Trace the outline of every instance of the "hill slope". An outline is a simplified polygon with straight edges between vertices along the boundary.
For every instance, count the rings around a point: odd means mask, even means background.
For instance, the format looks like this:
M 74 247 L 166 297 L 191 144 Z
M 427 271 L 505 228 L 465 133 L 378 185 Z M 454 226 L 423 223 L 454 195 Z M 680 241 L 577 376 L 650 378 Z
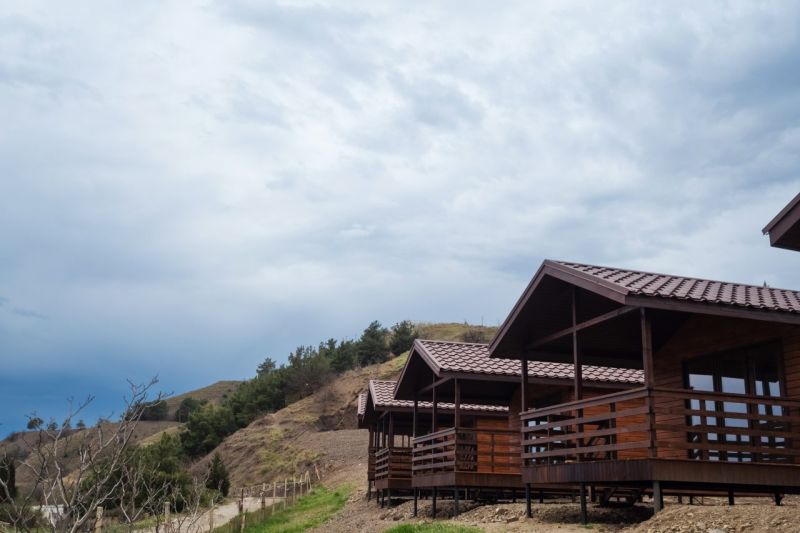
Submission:
M 364 390 L 369 379 L 396 379 L 407 357 L 403 355 L 381 364 L 351 370 L 339 376 L 314 394 L 290 405 L 276 413 L 263 416 L 227 438 L 219 447 L 196 465 L 197 469 L 204 468 L 213 453 L 219 452 L 228 467 L 234 487 L 267 482 L 300 473 L 315 463 L 339 480 L 359 483 L 366 478 L 366 461 L 367 431 L 357 429 L 356 409 L 357 395 Z M 494 335 L 496 328 L 457 323 L 417 324 L 420 339 L 455 341 L 489 339 Z

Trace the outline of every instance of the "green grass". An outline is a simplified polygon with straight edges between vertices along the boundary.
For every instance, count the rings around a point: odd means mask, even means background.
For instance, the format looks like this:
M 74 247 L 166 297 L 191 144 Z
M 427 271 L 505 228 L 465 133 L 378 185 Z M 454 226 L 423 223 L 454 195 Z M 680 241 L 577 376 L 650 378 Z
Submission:
M 482 530 L 476 528 L 436 523 L 430 523 L 428 524 L 409 524 L 397 526 L 384 531 L 384 533 L 482 533 Z
M 260 511 L 247 514 L 245 533 L 300 533 L 321 524 L 333 516 L 344 506 L 351 491 L 351 486 L 341 486 L 334 490 L 323 487 L 314 488 L 309 494 L 298 499 L 297 503 L 286 509 L 277 511 L 274 515 L 269 516 L 268 511 L 262 514 Z M 238 533 L 238 520 L 234 520 L 230 523 Z M 214 531 L 220 532 L 225 530 L 225 526 Z M 260 515 L 264 517 L 259 520 Z

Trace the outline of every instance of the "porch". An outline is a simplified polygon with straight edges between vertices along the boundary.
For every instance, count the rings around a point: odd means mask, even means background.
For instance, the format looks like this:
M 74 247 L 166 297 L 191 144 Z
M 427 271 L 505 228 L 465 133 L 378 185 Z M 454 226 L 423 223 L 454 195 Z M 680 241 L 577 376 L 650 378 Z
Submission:
M 411 481 L 412 476 L 411 465 L 411 447 L 392 446 L 378 449 L 375 454 L 375 488 L 380 491 L 383 490 L 408 490 L 412 488 Z
M 522 476 L 525 484 L 590 484 L 600 488 L 627 486 L 652 487 L 657 507 L 660 507 L 660 492 L 671 488 L 698 489 L 717 491 L 739 492 L 780 494 L 800 491 L 800 401 L 784 397 L 712 392 L 682 389 L 645 387 L 527 411 L 521 414 Z

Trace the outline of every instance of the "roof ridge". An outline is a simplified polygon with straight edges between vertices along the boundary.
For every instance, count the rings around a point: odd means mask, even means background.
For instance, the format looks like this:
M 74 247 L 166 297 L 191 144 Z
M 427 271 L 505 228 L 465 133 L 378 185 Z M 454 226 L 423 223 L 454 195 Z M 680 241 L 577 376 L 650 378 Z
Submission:
M 476 346 L 483 346 L 487 347 L 490 345 L 487 343 L 477 343 L 461 341 L 433 340 L 435 339 L 416 339 L 423 343 L 453 344 L 465 345 Z

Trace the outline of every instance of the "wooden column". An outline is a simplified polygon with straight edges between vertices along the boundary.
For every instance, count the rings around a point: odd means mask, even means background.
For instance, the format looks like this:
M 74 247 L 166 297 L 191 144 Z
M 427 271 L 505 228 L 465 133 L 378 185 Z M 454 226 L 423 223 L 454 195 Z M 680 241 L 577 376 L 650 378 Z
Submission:
M 389 444 L 388 448 L 394 448 L 394 426 L 393 413 L 389 412 L 389 421 L 388 426 L 389 424 L 388 434 Z
M 646 401 L 649 442 L 649 448 L 648 453 L 649 457 L 657 457 L 656 442 L 655 418 L 652 391 L 654 384 L 654 371 L 652 337 L 652 326 L 650 317 L 644 308 L 640 308 L 640 315 L 642 350 L 642 355 L 644 379 L 644 384 L 647 391 Z
M 583 398 L 582 377 L 582 367 L 579 360 L 578 337 L 577 329 L 573 329 L 572 334 L 573 361 L 574 369 L 574 399 L 579 400 Z M 576 291 L 574 287 L 572 287 L 571 296 L 572 294 L 572 327 L 575 328 L 577 326 Z
M 457 430 L 461 425 L 460 409 L 461 405 L 461 398 L 460 383 L 458 379 L 454 379 L 454 395 L 455 399 L 454 410 L 454 426 Z
M 417 431 L 418 415 L 418 396 L 415 392 L 413 408 L 412 429 L 412 435 L 414 438 L 418 435 Z
M 432 389 L 432 414 L 431 431 L 432 433 L 437 431 L 437 420 L 438 412 L 437 405 L 436 386 L 434 385 Z M 435 375 L 434 378 L 435 381 Z
M 528 360 L 523 358 L 521 361 L 521 409 L 520 414 L 528 409 L 528 405 L 527 391 L 528 379 Z

